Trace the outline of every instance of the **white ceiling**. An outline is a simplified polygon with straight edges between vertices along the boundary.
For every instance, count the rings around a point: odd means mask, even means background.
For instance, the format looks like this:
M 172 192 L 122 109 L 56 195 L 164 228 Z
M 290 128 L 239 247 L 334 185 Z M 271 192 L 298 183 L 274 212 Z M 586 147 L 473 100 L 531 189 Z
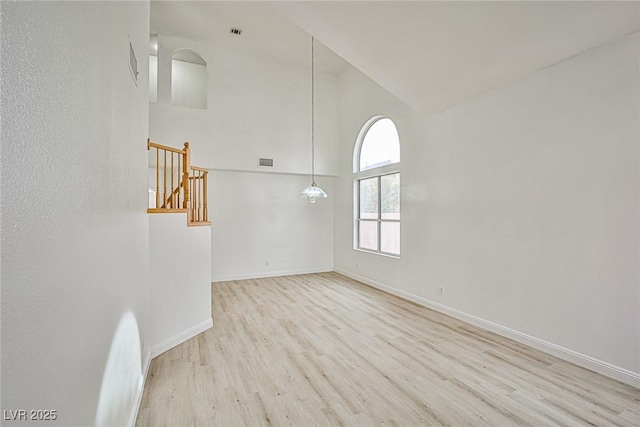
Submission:
M 618 38 L 640 30 L 640 2 L 462 2 L 392 1 L 240 2 L 154 2 L 151 7 L 151 31 L 202 41 L 227 40 L 256 54 L 295 64 L 309 64 L 309 33 L 329 48 L 319 45 L 316 52 L 318 67 L 337 74 L 346 68 L 343 58 L 416 110 L 426 112 L 438 111 Z M 242 36 L 234 39 L 228 29 L 233 25 L 244 29 Z
M 151 33 L 158 33 L 201 42 L 223 43 L 235 49 L 241 50 L 265 58 L 303 66 L 311 66 L 311 35 L 278 12 L 269 2 L 237 1 L 159 1 L 151 1 Z M 338 74 L 349 65 L 333 52 L 316 40 L 315 47 L 315 68 Z M 232 26 L 244 30 L 240 36 L 229 33 Z

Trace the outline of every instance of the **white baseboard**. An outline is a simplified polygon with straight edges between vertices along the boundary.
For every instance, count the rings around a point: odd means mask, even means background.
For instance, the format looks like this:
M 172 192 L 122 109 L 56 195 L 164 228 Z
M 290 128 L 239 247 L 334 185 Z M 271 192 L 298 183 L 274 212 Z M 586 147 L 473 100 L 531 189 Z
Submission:
M 141 404 L 148 371 L 149 369 L 151 358 L 151 353 L 152 352 L 148 351 L 145 357 L 142 368 L 142 375 L 138 387 L 127 425 L 129 427 L 135 427 L 135 425 Z
M 165 340 L 151 348 L 151 359 L 178 345 L 195 336 L 205 331 L 213 326 L 213 322 L 212 317 L 200 323 L 195 325 L 188 329 Z
M 210 318 L 154 346 L 147 352 L 142 368 L 142 375 L 138 387 L 127 425 L 129 427 L 135 427 L 135 423 L 137 418 L 142 400 L 145 385 L 151 361 L 151 359 L 174 347 L 208 329 L 213 326 L 213 320 Z
M 318 273 L 322 273 L 334 271 L 333 266 L 326 266 L 326 267 L 310 269 L 294 270 L 268 271 L 242 274 L 212 277 L 212 283 L 239 280 L 256 279 L 261 278 L 276 277 L 296 275 Z
M 142 400 L 145 385 L 151 361 L 151 359 L 195 336 L 205 331 L 213 326 L 213 320 L 210 318 L 152 347 L 147 353 L 143 362 L 142 371 L 142 375 L 138 387 L 127 425 L 129 427 L 135 427 L 136 422 Z
M 450 316 L 489 331 L 557 357 L 564 360 L 635 387 L 640 389 L 640 373 L 631 371 L 611 364 L 563 347 L 529 335 L 478 317 L 452 308 L 417 295 L 398 289 L 394 287 L 342 269 L 336 268 L 336 272 L 378 289 Z

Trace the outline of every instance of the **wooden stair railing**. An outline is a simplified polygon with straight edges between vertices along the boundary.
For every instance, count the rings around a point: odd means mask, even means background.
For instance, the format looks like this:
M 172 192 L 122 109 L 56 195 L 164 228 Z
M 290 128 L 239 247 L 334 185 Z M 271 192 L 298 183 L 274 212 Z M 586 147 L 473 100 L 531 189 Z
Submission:
M 211 225 L 208 219 L 207 196 L 207 169 L 190 165 L 190 150 L 189 143 L 185 141 L 183 150 L 155 143 L 148 139 L 147 144 L 148 150 L 155 149 L 155 207 L 148 208 L 147 213 L 167 213 L 186 212 L 188 226 L 205 225 Z
M 183 187 L 183 185 L 182 180 L 171 193 L 169 196 L 169 198 L 164 200 L 164 202 L 161 207 L 163 209 L 178 208 L 179 202 L 179 196 L 181 191 Z
M 191 166 L 192 173 L 190 177 L 191 191 L 192 197 L 190 203 L 190 221 L 196 223 L 207 221 L 208 216 L 207 197 L 207 180 L 208 170 L 200 167 Z

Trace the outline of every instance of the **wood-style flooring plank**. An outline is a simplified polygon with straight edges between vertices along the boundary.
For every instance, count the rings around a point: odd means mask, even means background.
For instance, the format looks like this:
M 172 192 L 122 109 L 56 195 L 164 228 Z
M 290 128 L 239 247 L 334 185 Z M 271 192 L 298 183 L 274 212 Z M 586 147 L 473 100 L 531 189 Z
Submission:
M 214 283 L 212 287 L 213 328 L 155 358 L 151 364 L 136 425 L 140 427 L 175 426 L 429 426 L 578 426 L 582 425 L 639 427 L 640 423 L 640 390 L 439 313 L 371 288 L 335 273 L 305 275 Z

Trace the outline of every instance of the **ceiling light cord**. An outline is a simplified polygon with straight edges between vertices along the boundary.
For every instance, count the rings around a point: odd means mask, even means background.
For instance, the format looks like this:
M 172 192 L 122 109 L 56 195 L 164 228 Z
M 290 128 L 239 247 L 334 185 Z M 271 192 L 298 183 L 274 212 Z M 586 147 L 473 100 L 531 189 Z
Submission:
M 328 198 L 326 192 L 316 185 L 315 180 L 315 50 L 315 39 L 312 35 L 311 40 L 311 117 L 311 163 L 312 181 L 311 186 L 306 188 L 300 193 L 300 197 L 308 200 L 310 203 L 315 204 L 318 199 Z
M 312 35 L 312 42 L 311 51 L 312 55 L 311 62 L 312 67 L 311 96 L 311 127 L 312 133 L 311 137 L 312 141 L 312 185 L 316 187 L 315 180 L 315 140 L 314 136 L 315 130 L 315 119 L 314 121 L 315 113 L 315 92 L 314 88 L 315 84 L 314 61 L 314 38 Z

